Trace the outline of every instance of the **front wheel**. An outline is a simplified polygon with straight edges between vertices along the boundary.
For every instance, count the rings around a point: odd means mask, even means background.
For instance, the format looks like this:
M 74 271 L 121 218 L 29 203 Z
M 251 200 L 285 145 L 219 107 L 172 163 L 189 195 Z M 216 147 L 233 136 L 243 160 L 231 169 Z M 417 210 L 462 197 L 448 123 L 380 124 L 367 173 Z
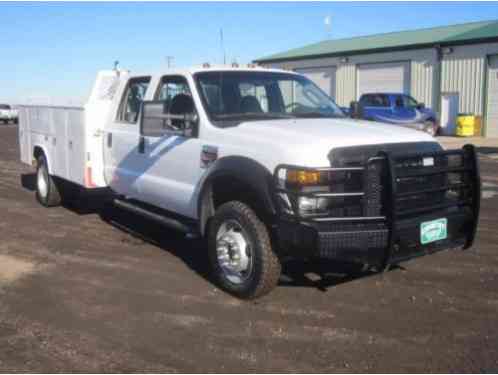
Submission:
M 51 207 L 59 205 L 61 202 L 61 197 L 57 186 L 53 177 L 49 173 L 46 157 L 43 154 L 38 157 L 37 162 L 36 185 L 36 197 L 39 203 L 46 207 Z
M 281 263 L 272 248 L 269 234 L 265 225 L 248 205 L 237 201 L 231 201 L 220 206 L 217 210 L 209 225 L 208 236 L 209 257 L 214 276 L 222 289 L 240 298 L 247 299 L 256 298 L 268 293 L 277 285 L 281 271 Z
M 424 130 L 430 135 L 434 137 L 437 135 L 438 129 L 437 125 L 432 121 L 426 121 Z

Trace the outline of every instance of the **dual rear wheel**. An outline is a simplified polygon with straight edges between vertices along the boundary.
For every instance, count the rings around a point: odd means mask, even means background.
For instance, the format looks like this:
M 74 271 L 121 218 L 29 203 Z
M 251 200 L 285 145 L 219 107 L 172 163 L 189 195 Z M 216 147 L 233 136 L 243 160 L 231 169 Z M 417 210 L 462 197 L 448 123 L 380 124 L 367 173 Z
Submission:
M 50 175 L 46 158 L 42 153 L 37 159 L 36 184 L 36 197 L 39 203 L 46 207 L 51 207 L 59 205 L 61 202 L 61 196 L 57 185 L 54 177 Z

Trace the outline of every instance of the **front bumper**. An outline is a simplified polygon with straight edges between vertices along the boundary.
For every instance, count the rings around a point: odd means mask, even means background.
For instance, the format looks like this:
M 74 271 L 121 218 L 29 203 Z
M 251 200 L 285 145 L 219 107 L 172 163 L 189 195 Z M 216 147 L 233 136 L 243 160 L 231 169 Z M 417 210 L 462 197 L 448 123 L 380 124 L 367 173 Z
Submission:
M 465 146 L 463 150 L 441 151 L 420 154 L 416 157 L 448 158 L 454 156 L 461 157 L 462 165 L 419 169 L 415 171 L 396 167 L 402 159 L 413 158 L 415 155 L 394 156 L 387 153 L 380 154 L 376 159 L 381 158 L 386 170 L 382 177 L 381 190 L 384 190 L 381 214 L 377 216 L 368 215 L 357 217 L 305 217 L 298 215 L 281 214 L 277 226 L 277 235 L 281 248 L 291 255 L 295 256 L 316 257 L 363 263 L 380 266 L 398 263 L 419 256 L 442 250 L 458 247 L 470 248 L 474 240 L 478 222 L 480 199 L 480 182 L 477 156 L 473 146 Z M 441 218 L 447 219 L 447 238 L 426 244 L 421 243 L 421 224 Z M 446 176 L 441 181 L 447 181 L 442 185 L 423 189 L 401 190 L 402 179 L 431 176 Z M 438 203 L 422 201 L 414 207 L 403 206 L 403 199 L 409 197 L 422 197 L 422 194 L 445 194 L 450 191 L 454 192 L 453 199 L 441 199 Z M 371 197 L 365 192 L 363 213 L 372 213 L 368 206 Z M 446 175 L 461 175 L 461 181 L 457 184 L 451 183 Z M 278 188 L 276 192 L 285 192 L 291 194 L 301 194 Z M 365 172 L 365 186 L 369 185 L 369 175 Z M 280 169 L 289 166 L 279 166 L 275 172 L 276 180 Z M 369 162 L 364 166 L 367 172 Z

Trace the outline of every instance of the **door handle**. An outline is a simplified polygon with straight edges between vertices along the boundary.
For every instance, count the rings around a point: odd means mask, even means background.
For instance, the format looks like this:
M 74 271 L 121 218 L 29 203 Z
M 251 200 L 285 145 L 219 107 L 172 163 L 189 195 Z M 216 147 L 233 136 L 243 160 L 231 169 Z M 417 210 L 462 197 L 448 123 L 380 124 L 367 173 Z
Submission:
M 140 135 L 138 147 L 138 152 L 140 153 L 144 153 L 145 151 L 145 137 L 141 136 Z
M 107 135 L 107 146 L 108 148 L 112 148 L 112 133 L 108 132 Z

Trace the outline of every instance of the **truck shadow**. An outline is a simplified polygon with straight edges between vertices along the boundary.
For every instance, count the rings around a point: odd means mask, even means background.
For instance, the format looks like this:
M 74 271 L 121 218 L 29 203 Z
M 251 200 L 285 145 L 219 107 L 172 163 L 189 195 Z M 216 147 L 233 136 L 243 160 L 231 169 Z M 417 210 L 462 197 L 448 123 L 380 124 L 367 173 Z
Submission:
M 116 207 L 110 204 L 109 196 L 103 191 L 96 191 L 80 195 L 74 200 L 69 199 L 63 202 L 63 207 L 79 215 L 97 214 L 106 223 L 118 229 L 131 237 L 126 242 L 133 244 L 143 242 L 151 244 L 179 258 L 193 271 L 208 281 L 214 283 L 209 267 L 206 244 L 203 239 L 188 239 L 182 234 L 172 230 L 146 218 Z M 361 266 L 354 264 L 324 260 L 289 260 L 283 263 L 282 275 L 279 282 L 279 286 L 288 287 L 304 287 L 315 288 L 324 292 L 333 287 L 351 281 L 374 275 L 374 272 L 362 270 Z M 32 191 L 36 190 L 36 175 L 32 173 L 20 175 L 23 188 Z
M 214 283 L 210 270 L 205 239 L 188 239 L 182 234 L 135 214 L 107 204 L 98 213 L 102 220 L 136 239 L 156 246 L 179 258 L 193 271 L 211 283 Z M 310 287 L 325 292 L 330 288 L 347 282 L 376 274 L 369 271 L 364 271 L 358 265 L 329 261 L 284 261 L 282 275 L 279 282 L 279 286 L 288 287 Z

